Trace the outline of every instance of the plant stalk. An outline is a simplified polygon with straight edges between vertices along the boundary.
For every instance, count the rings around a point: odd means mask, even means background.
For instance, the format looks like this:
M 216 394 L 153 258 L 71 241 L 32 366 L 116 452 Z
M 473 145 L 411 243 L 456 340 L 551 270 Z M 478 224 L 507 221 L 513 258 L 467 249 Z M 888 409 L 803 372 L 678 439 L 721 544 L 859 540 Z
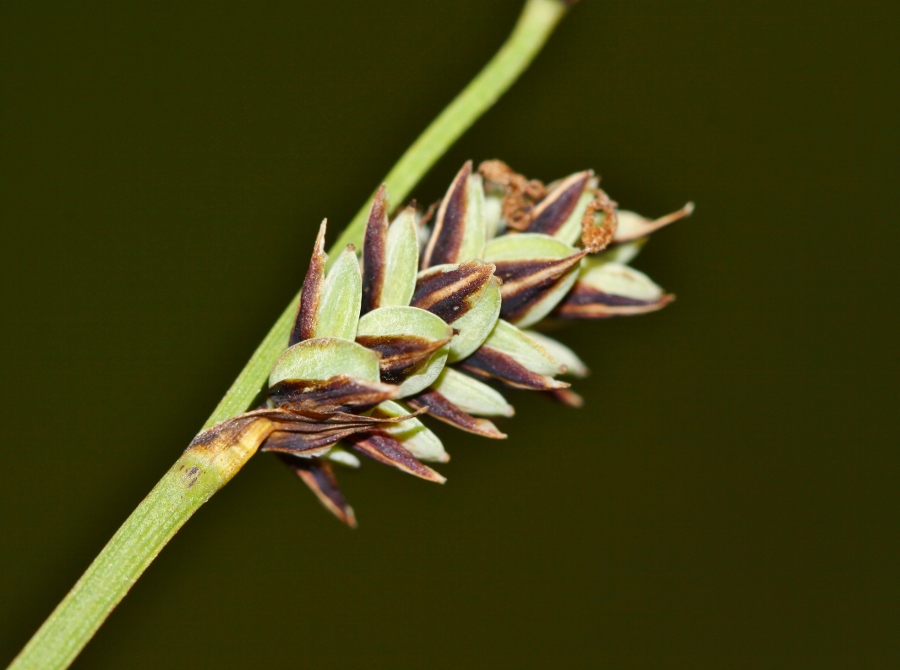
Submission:
M 129 517 L 58 606 L 8 668 L 50 670 L 68 667 L 159 552 L 194 512 L 233 477 L 252 455 L 271 429 L 266 421 L 254 421 L 221 439 L 188 448 Z M 569 0 L 527 0 L 512 34 L 484 68 L 411 145 L 384 180 L 394 203 L 402 202 L 417 183 L 454 142 L 510 87 L 536 56 L 573 1 Z M 264 386 L 272 366 L 286 345 L 299 300 L 299 294 L 285 309 L 207 421 L 203 430 L 248 410 Z M 331 258 L 348 243 L 360 245 L 370 198 L 332 247 Z

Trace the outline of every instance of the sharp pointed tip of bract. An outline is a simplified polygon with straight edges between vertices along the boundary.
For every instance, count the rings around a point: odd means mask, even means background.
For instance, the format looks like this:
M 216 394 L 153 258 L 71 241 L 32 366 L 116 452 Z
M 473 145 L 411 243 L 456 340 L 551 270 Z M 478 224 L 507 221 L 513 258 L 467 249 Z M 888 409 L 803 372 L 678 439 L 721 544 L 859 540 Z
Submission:
M 336 514 L 339 520 L 345 524 L 349 529 L 355 529 L 359 526 L 353 508 L 349 506 L 347 506 L 343 509 L 341 514 Z
M 692 201 L 688 201 L 682 209 L 686 217 L 692 215 L 695 210 L 695 203 Z
M 314 248 L 314 252 L 317 254 L 321 254 L 324 253 L 324 244 L 327 228 L 327 218 L 322 220 L 318 231 Z

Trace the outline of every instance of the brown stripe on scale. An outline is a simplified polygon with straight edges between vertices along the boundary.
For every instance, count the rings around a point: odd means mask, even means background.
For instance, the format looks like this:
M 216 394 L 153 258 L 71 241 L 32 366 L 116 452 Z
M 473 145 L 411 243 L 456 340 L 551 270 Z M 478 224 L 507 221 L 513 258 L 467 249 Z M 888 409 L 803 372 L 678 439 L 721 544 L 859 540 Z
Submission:
M 501 317 L 513 323 L 526 313 L 529 308 L 555 287 L 568 271 L 575 267 L 587 252 L 581 251 L 566 258 L 557 260 L 531 260 L 495 261 L 496 270 L 494 274 L 502 280 L 501 291 L 502 300 Z
M 301 299 L 296 319 L 289 339 L 288 347 L 314 337 L 317 323 L 318 304 L 320 300 L 325 273 L 326 255 L 324 251 L 324 240 L 327 222 L 323 220 L 318 233 L 309 267 L 305 277 L 301 291 Z
M 576 207 L 586 185 L 593 175 L 593 171 L 585 171 L 570 176 L 559 183 L 534 208 L 531 215 L 532 219 L 528 227 L 527 232 L 546 234 L 551 236 L 555 235 L 572 214 Z
M 430 416 L 466 431 L 495 439 L 505 439 L 507 435 L 499 431 L 493 423 L 486 419 L 473 417 L 458 407 L 436 390 L 427 390 L 405 400 L 415 408 L 427 409 Z
M 364 411 L 384 401 L 396 397 L 398 390 L 393 385 L 368 381 L 346 375 L 337 375 L 326 380 L 284 380 L 271 387 L 267 393 L 269 398 L 276 406 L 297 411 L 309 410 L 319 412 L 348 411 L 352 410 Z
M 582 218 L 582 245 L 591 253 L 596 253 L 606 247 L 614 238 L 618 225 L 616 209 L 616 203 L 609 198 L 605 192 L 600 189 L 596 189 L 594 199 L 588 206 Z M 603 213 L 603 217 L 598 223 L 596 215 L 597 211 Z
M 383 431 L 372 431 L 352 437 L 347 440 L 353 449 L 375 460 L 421 478 L 438 483 L 445 483 L 445 478 L 435 471 L 418 461 L 398 440 Z
M 512 387 L 517 388 L 539 390 L 551 390 L 568 388 L 570 384 L 533 372 L 522 365 L 506 353 L 489 346 L 483 346 L 462 362 L 462 367 L 468 371 L 482 378 L 486 377 L 496 379 Z
M 357 523 L 353 509 L 347 503 L 333 473 L 331 464 L 323 460 L 292 457 L 287 455 L 281 455 L 282 460 L 313 492 L 324 506 L 343 522 L 351 527 L 356 527 Z
M 411 306 L 427 310 L 438 316 L 449 324 L 468 312 L 475 305 L 494 274 L 495 265 L 479 260 L 471 260 L 449 269 L 440 267 L 431 268 L 420 273 L 417 282 L 417 286 L 411 301 Z
M 386 195 L 386 187 L 383 183 L 378 189 L 374 197 L 366 225 L 362 258 L 362 299 L 361 314 L 365 314 L 379 306 L 385 275 L 385 264 L 387 229 L 388 225 Z
M 464 234 L 466 223 L 468 180 L 472 170 L 472 161 L 467 161 L 452 182 L 438 209 L 431 235 L 422 256 L 420 268 L 425 269 L 435 265 L 459 262 L 459 252 Z
M 609 294 L 581 284 L 577 284 L 566 298 L 553 312 L 553 316 L 564 319 L 585 320 L 645 314 L 661 309 L 675 299 L 674 294 L 667 294 L 655 300 L 642 300 Z
M 382 356 L 379 362 L 382 380 L 392 383 L 399 383 L 418 365 L 425 362 L 431 355 L 441 347 L 449 343 L 452 338 L 437 340 L 411 335 L 387 335 L 383 336 L 358 336 L 356 342 L 367 348 L 377 351 Z

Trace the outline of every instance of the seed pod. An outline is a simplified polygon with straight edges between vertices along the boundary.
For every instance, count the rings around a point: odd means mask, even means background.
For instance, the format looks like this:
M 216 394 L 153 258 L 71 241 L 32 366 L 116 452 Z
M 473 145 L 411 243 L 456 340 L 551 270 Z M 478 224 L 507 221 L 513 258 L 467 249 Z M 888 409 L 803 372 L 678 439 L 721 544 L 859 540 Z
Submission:
M 464 412 L 477 416 L 499 416 L 510 417 L 514 415 L 514 409 L 498 391 L 483 383 L 450 367 L 446 367 L 432 388 L 438 392 Z
M 415 218 L 415 207 L 411 206 L 402 211 L 389 226 L 387 235 L 384 280 L 379 306 L 408 306 L 416 287 L 419 249 L 417 226 Z
M 360 467 L 361 463 L 358 457 L 342 448 L 335 446 L 330 449 L 325 455 L 325 458 L 332 462 L 340 464 L 346 467 L 350 467 L 355 469 Z
M 342 375 L 365 381 L 376 382 L 380 381 L 379 368 L 379 354 L 355 342 L 338 338 L 317 338 L 301 342 L 287 349 L 278 359 L 270 375 L 269 382 L 270 387 L 284 380 L 325 380 Z
M 353 245 L 348 245 L 328 272 L 323 285 L 315 331 L 315 338 L 329 337 L 350 340 L 355 339 L 357 325 L 360 314 L 362 295 L 362 281 L 360 269 Z
M 681 209 L 654 220 L 648 219 L 636 213 L 622 210 L 618 210 L 618 220 L 619 226 L 614 238 L 615 243 L 629 242 L 646 236 L 674 222 L 690 216 L 694 209 L 694 203 L 688 202 Z
M 644 274 L 627 266 L 617 263 L 606 263 L 590 269 L 581 276 L 572 291 L 553 313 L 556 317 L 567 319 L 592 319 L 641 314 L 658 310 L 673 300 L 674 296 L 666 293 Z
M 477 301 L 474 307 L 458 318 L 452 321 L 453 327 L 456 333 L 451 341 L 448 363 L 453 363 L 463 359 L 470 355 L 482 345 L 495 326 L 500 315 L 502 303 L 501 290 L 501 281 L 496 277 L 491 277 Z
M 502 236 L 490 241 L 485 250 L 485 258 L 496 265 L 495 273 L 502 281 L 501 292 L 502 298 L 501 317 L 522 327 L 527 327 L 541 320 L 561 301 L 577 279 L 579 262 L 586 252 L 578 250 L 550 236 L 532 233 Z
M 398 423 L 384 425 L 384 431 L 399 441 L 415 458 L 423 461 L 446 462 L 450 460 L 450 456 L 446 452 L 440 439 L 417 418 L 410 418 Z M 388 417 L 396 417 L 407 416 L 411 413 L 407 408 L 395 402 L 387 401 L 379 405 L 375 410 L 375 414 Z
M 632 261 L 640 252 L 647 239 L 643 238 L 634 241 L 612 245 L 600 253 L 586 257 L 582 265 L 582 273 L 590 268 L 611 262 L 626 265 Z
M 568 347 L 556 340 L 534 331 L 526 331 L 526 335 L 542 347 L 560 366 L 564 368 L 564 374 L 580 378 L 588 376 L 589 370 L 586 364 Z
M 564 368 L 558 363 L 537 343 L 513 325 L 501 319 L 482 347 L 461 364 L 466 370 L 479 377 L 497 379 L 512 387 L 540 390 L 567 388 L 569 384 L 555 380 L 552 376 L 563 372 Z

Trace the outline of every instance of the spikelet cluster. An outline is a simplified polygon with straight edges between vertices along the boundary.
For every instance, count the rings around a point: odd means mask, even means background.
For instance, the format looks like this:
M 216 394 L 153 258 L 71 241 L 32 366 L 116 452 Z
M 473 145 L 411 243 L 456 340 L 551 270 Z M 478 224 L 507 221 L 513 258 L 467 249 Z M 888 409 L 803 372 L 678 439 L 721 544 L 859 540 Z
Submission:
M 442 200 L 423 213 L 411 204 L 390 220 L 385 187 L 378 189 L 368 217 L 362 250 L 347 246 L 326 273 L 325 222 L 321 226 L 301 294 L 301 299 L 289 344 L 270 374 L 267 406 L 237 417 L 215 431 L 239 431 L 250 422 L 268 422 L 259 450 L 275 452 L 313 490 L 324 505 L 348 525 L 355 525 L 355 516 L 336 483 L 333 464 L 358 467 L 360 454 L 425 479 L 442 483 L 443 477 L 423 462 L 444 462 L 450 459 L 441 441 L 421 420 L 426 416 L 488 438 L 506 438 L 491 419 L 513 416 L 514 410 L 499 389 L 510 388 L 539 391 L 577 407 L 582 400 L 561 377 L 582 377 L 589 369 L 569 347 L 537 331 L 545 322 L 605 318 L 641 314 L 661 309 L 674 298 L 630 265 L 650 233 L 691 213 L 692 205 L 654 221 L 620 209 L 600 188 L 592 171 L 579 172 L 548 185 L 521 176 L 499 161 L 486 161 L 475 171 L 469 162 L 457 174 Z

